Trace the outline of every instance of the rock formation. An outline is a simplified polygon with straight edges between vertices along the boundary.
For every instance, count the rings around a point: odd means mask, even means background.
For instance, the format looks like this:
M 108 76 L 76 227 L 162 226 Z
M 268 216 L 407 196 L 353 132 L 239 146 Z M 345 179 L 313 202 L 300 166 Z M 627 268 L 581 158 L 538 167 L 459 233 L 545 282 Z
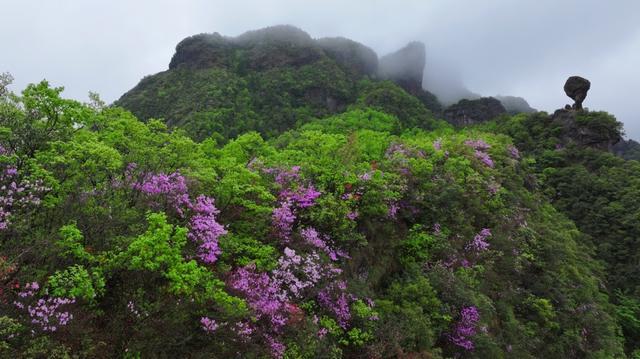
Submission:
M 537 112 L 537 110 L 531 107 L 525 99 L 521 97 L 511 96 L 495 96 L 495 98 L 499 100 L 505 108 L 508 113 L 514 115 L 512 114 L 525 113 L 530 113 Z
M 323 53 L 312 38 L 305 32 L 292 26 L 280 25 L 247 32 L 235 38 L 223 36 L 217 33 L 194 35 L 183 40 L 177 45 L 176 51 L 170 62 L 169 69 L 185 68 L 194 69 L 201 69 L 215 67 L 229 68 L 234 66 L 241 70 L 246 69 L 265 70 L 276 67 L 287 66 L 299 66 L 312 63 L 322 58 Z M 237 61 L 239 52 L 242 52 L 243 63 Z
M 422 86 L 423 74 L 425 66 L 426 56 L 426 52 L 425 45 L 420 42 L 412 42 L 401 49 L 393 53 L 384 56 L 380 59 L 378 72 L 381 78 L 391 80 L 397 83 L 410 93 L 414 94 L 423 89 Z
M 566 94 L 576 102 L 571 106 L 574 110 L 582 110 L 582 104 L 586 97 L 587 93 L 590 88 L 590 82 L 586 79 L 579 76 L 570 76 L 567 80 L 564 86 L 564 90 Z
M 401 49 L 397 51 L 382 57 L 379 62 L 378 75 L 381 79 L 391 80 L 397 84 L 410 94 L 415 96 L 431 111 L 437 113 L 441 112 L 442 108 L 438 98 L 432 93 L 424 89 L 422 84 L 426 60 L 426 49 L 424 44 L 420 42 L 411 42 Z
M 582 146 L 596 148 L 605 151 L 612 151 L 614 145 L 622 139 L 618 125 L 613 117 L 609 118 L 601 113 L 597 112 L 577 111 L 573 109 L 557 109 L 551 117 L 552 123 L 561 129 L 558 133 L 558 137 L 564 145 L 572 143 Z
M 444 110 L 443 116 L 446 121 L 456 126 L 461 126 L 470 125 L 482 122 L 488 121 L 507 112 L 505 108 L 500 101 L 492 97 L 485 97 L 475 100 L 468 100 L 464 99 Z
M 378 67 L 378 56 L 373 50 L 366 46 L 355 41 L 341 37 L 334 38 L 322 38 L 317 40 L 317 44 L 321 47 L 328 56 L 333 59 L 346 71 L 356 76 L 364 76 L 362 75 L 373 76 L 376 74 Z

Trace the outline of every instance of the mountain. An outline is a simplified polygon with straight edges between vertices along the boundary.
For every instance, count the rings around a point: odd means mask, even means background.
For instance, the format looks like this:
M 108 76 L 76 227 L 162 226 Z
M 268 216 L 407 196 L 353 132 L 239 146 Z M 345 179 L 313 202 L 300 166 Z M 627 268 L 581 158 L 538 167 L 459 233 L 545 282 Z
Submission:
M 393 84 L 378 84 L 380 77 L 390 79 L 418 98 L 421 103 L 411 103 L 414 108 L 405 111 L 424 114 L 417 120 L 425 129 L 432 125 L 431 111 L 441 111 L 436 97 L 422 89 L 422 73 L 424 66 L 424 45 L 411 44 L 397 53 L 379 60 L 375 52 L 362 44 L 343 38 L 327 38 L 315 40 L 303 31 L 291 26 L 275 26 L 246 33 L 234 38 L 213 34 L 202 34 L 186 38 L 178 44 L 168 70 L 145 78 L 135 87 L 120 98 L 115 104 L 127 108 L 141 119 L 162 118 L 169 126 L 180 126 L 198 140 L 217 132 L 221 138 L 231 138 L 246 131 L 255 130 L 269 137 L 275 136 L 298 124 L 331 114 L 342 112 L 348 107 L 364 102 L 371 106 L 381 106 L 372 103 L 371 96 L 395 96 L 403 107 L 415 99 Z M 393 73 L 390 69 L 390 56 L 399 63 L 412 62 L 411 73 Z
M 529 112 L 520 100 L 487 98 L 460 101 L 442 110 L 434 96 L 423 89 L 425 46 L 416 42 L 380 58 L 368 47 L 344 38 L 314 39 L 295 27 L 277 26 L 230 37 L 214 34 L 198 34 L 179 43 L 167 71 L 147 77 L 110 107 L 95 97 L 89 105 L 61 97 L 61 90 L 45 82 L 29 85 L 21 95 L 8 92 L 9 76 L 0 76 L 0 353 L 2 357 L 57 357 L 442 358 L 637 358 L 640 353 L 640 162 L 616 156 L 615 151 L 631 152 L 632 143 L 622 142 L 623 125 L 608 113 L 568 106 L 553 113 Z M 575 101 L 588 101 L 585 87 Z M 510 113 L 505 101 L 521 109 Z
M 525 99 L 521 97 L 511 96 L 495 96 L 496 99 L 500 101 L 505 108 L 507 112 L 511 114 L 526 113 L 533 113 L 538 111 L 531 107 Z
M 633 160 L 640 161 L 640 143 L 631 139 L 626 140 L 622 140 L 616 144 L 613 148 L 613 152 L 625 159 L 629 160 Z

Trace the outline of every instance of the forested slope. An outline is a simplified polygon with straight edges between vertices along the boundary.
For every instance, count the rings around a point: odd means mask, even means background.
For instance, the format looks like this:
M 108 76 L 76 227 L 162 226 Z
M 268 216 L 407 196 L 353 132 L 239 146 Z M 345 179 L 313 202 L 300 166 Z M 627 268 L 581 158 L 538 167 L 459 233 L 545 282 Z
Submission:
M 440 113 L 412 83 L 377 73 L 378 63 L 367 49 L 345 39 L 316 40 L 287 28 L 285 42 L 268 38 L 282 27 L 229 39 L 214 34 L 183 40 L 167 72 L 148 77 L 111 107 L 94 96 L 88 105 L 66 99 L 45 81 L 29 86 L 20 96 L 7 90 L 7 77 L 0 85 L 0 349 L 4 357 L 103 358 L 193 357 L 292 358 L 634 358 L 640 354 L 640 287 L 637 279 L 640 212 L 640 163 L 614 156 L 610 151 L 621 136 L 622 126 L 608 113 L 577 110 L 500 116 L 468 127 L 456 127 L 438 118 Z

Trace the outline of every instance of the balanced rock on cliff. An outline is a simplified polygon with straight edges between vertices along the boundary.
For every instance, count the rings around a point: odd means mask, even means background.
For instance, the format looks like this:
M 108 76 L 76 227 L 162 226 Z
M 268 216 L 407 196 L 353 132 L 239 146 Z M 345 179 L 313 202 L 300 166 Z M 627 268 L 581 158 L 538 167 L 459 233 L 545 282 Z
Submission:
M 575 102 L 572 107 L 573 109 L 578 110 L 582 110 L 582 104 L 585 99 L 590 88 L 590 81 L 582 77 L 578 76 L 570 76 L 567 80 L 564 86 L 564 90 L 566 95 L 573 99 Z

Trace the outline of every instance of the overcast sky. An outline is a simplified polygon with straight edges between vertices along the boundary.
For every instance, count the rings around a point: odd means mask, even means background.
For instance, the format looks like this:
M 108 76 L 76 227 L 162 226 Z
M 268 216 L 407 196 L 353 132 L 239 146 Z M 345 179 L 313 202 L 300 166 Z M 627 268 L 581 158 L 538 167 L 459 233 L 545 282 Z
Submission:
M 571 102 L 561 88 L 569 75 L 582 75 L 593 83 L 584 106 L 594 110 L 607 110 L 624 122 L 628 137 L 640 139 L 640 116 L 634 107 L 640 98 L 640 0 L 469 0 L 465 1 L 447 0 L 327 0 L 231 1 L 201 0 L 56 0 L 0 0 L 0 72 L 9 71 L 15 78 L 14 90 L 21 90 L 26 84 L 46 78 L 56 86 L 64 86 L 66 96 L 86 101 L 88 91 L 96 91 L 110 103 L 136 84 L 143 76 L 165 70 L 178 42 L 185 37 L 196 33 L 213 32 L 234 36 L 245 31 L 283 23 L 299 26 L 313 37 L 344 36 L 368 45 L 381 55 L 395 50 L 413 39 L 423 41 L 427 47 L 427 77 L 451 84 L 462 82 L 472 91 L 484 95 L 513 95 L 525 97 L 534 108 L 551 111 Z

